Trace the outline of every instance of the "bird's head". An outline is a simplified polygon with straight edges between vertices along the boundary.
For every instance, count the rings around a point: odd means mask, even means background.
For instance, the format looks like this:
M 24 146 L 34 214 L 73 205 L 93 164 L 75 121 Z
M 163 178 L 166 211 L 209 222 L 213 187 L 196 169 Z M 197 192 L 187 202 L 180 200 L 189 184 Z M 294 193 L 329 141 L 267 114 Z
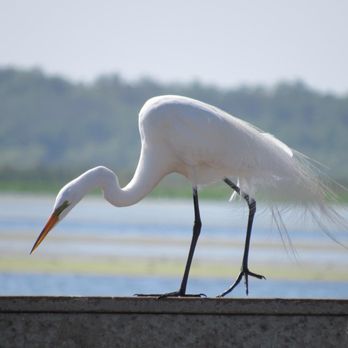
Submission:
M 53 228 L 55 226 L 62 220 L 81 199 L 82 197 L 73 182 L 71 182 L 62 188 L 58 194 L 53 208 L 53 211 L 48 219 L 48 220 L 42 231 L 38 237 L 30 253 L 31 254 L 41 243 L 47 235 Z

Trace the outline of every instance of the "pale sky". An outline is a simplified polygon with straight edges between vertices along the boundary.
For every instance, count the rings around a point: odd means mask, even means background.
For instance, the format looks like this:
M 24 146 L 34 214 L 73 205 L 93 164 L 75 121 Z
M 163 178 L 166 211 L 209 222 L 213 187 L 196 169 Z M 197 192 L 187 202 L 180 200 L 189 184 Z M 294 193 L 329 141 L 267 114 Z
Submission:
M 222 86 L 234 87 L 243 84 L 260 84 L 271 85 L 280 80 L 302 79 L 313 87 L 322 90 L 348 94 L 348 1 L 342 0 L 238 0 L 216 0 L 212 1 L 180 0 L 171 1 L 159 0 L 136 1 L 132 0 L 115 1 L 97 0 L 21 0 L 0 0 L 0 66 L 11 65 L 19 67 L 39 67 L 48 73 L 61 74 L 74 80 L 89 81 L 103 73 L 120 73 L 126 80 L 147 76 L 163 81 L 187 82 L 193 79 Z

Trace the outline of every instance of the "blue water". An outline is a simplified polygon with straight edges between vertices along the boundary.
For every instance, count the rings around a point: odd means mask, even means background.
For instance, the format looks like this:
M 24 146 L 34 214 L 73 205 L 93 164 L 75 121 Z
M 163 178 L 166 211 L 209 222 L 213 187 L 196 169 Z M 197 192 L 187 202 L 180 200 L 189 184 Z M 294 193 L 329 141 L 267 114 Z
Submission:
M 39 274 L 24 274 L 0 273 L 0 296 L 122 296 L 132 296 L 137 293 L 164 293 L 177 290 L 180 284 L 180 278 L 164 277 L 136 277 L 114 276 L 59 275 Z M 249 298 L 325 298 L 348 299 L 348 282 L 299 281 L 286 281 L 256 280 L 250 279 L 249 288 Z M 204 293 L 211 298 L 218 295 L 229 286 L 227 281 L 220 279 L 204 279 L 190 278 L 187 293 Z M 240 284 L 228 297 L 246 297 L 244 285 Z
M 34 257 L 45 262 L 45 258 L 81 257 L 85 258 L 102 257 L 143 257 L 154 261 L 180 259 L 184 265 L 190 240 L 193 216 L 192 201 L 149 200 L 128 208 L 118 209 L 107 204 L 101 199 L 91 198 L 83 201 L 52 231 L 50 236 L 60 236 L 61 240 L 48 237 Z M 131 296 L 136 293 L 163 293 L 177 290 L 181 281 L 180 277 L 166 277 L 140 276 L 136 277 L 62 274 L 48 274 L 10 273 L 5 270 L 0 276 L 0 295 L 113 296 Z M 32 245 L 51 211 L 54 197 L 23 195 L 1 195 L 0 200 L 0 257 L 16 259 L 27 257 Z M 243 244 L 247 217 L 246 210 L 235 204 L 211 202 L 201 202 L 201 213 L 203 224 L 202 232 L 195 255 L 195 259 L 222 261 L 234 264 L 241 262 L 242 246 L 223 247 L 224 241 L 235 241 Z M 348 251 L 334 243 L 310 223 L 305 225 L 299 211 L 295 209 L 293 213 L 285 218 L 292 241 L 303 247 L 299 249 L 299 268 L 302 264 L 314 264 L 318 272 L 329 272 L 338 265 L 341 269 L 348 266 Z M 283 281 L 250 279 L 249 297 L 316 298 L 348 298 L 348 282 L 300 281 Z M 271 226 L 269 215 L 262 213 L 256 216 L 252 238 L 250 260 L 254 265 L 260 262 L 277 263 L 288 262 L 286 251 L 281 247 L 272 247 L 274 241 L 280 242 L 280 237 L 276 229 Z M 229 279 L 205 278 L 190 278 L 187 291 L 194 293 L 204 293 L 209 296 L 216 296 L 229 286 Z M 123 237 L 135 237 L 150 240 L 162 237 L 161 243 L 142 243 L 133 238 L 130 243 L 121 243 Z M 344 230 L 334 230 L 334 235 L 341 241 L 348 245 L 348 233 Z M 245 297 L 244 285 L 240 283 L 231 296 L 236 297 Z M 253 242 L 264 242 L 269 247 L 255 248 Z M 341 206 L 339 211 L 348 218 L 347 208 Z M 187 239 L 187 243 L 177 243 L 176 238 Z M 216 240 L 220 240 L 220 245 L 213 245 Z

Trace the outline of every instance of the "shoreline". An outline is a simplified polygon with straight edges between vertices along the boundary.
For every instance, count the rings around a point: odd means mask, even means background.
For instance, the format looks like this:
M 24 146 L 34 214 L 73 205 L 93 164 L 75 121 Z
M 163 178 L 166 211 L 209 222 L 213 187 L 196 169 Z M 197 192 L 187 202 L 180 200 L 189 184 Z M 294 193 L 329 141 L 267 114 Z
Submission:
M 99 258 L 93 261 L 93 257 L 88 257 L 67 257 L 57 258 L 42 257 L 34 259 L 27 257 L 0 257 L 0 272 L 35 274 L 67 274 L 115 276 L 140 276 L 181 277 L 184 269 L 185 260 L 172 260 L 141 258 L 136 259 L 120 258 Z M 295 264 L 283 263 L 274 264 L 258 262 L 254 264 L 250 264 L 250 268 L 254 271 L 260 273 L 273 280 L 311 280 L 348 282 L 348 274 L 345 266 L 322 265 L 306 263 Z M 239 274 L 240 268 L 239 264 L 232 265 L 221 262 L 198 261 L 193 263 L 190 275 L 197 278 L 222 278 L 227 279 L 235 277 Z

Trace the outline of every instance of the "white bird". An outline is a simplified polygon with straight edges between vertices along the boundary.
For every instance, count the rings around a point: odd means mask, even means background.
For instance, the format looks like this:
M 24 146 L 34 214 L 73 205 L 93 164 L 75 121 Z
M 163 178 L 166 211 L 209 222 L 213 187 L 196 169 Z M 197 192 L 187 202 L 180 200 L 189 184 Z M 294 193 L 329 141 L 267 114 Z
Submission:
M 273 197 L 275 192 L 278 196 L 294 199 L 309 209 L 319 223 L 319 215 L 324 216 L 330 221 L 338 221 L 340 217 L 331 206 L 326 203 L 326 196 L 330 191 L 319 177 L 318 173 L 305 156 L 293 150 L 272 135 L 263 132 L 250 124 L 215 107 L 196 100 L 180 96 L 158 96 L 146 101 L 139 114 L 139 128 L 141 140 L 141 153 L 135 173 L 130 183 L 121 189 L 117 176 L 110 169 L 100 166 L 89 170 L 67 184 L 58 193 L 51 216 L 32 248 L 31 253 L 35 250 L 54 226 L 65 217 L 72 208 L 90 191 L 95 188 L 101 188 L 107 201 L 117 207 L 133 205 L 150 193 L 163 177 L 170 173 L 175 172 L 184 176 L 192 183 L 194 210 L 194 219 L 193 234 L 185 269 L 179 290 L 163 296 L 192 296 L 185 293 L 193 255 L 202 226 L 199 209 L 197 186 L 223 181 L 245 200 L 249 208 L 249 214 L 244 252 L 241 271 L 235 282 L 220 296 L 224 296 L 233 290 L 244 276 L 247 295 L 248 293 L 248 275 L 260 279 L 264 277 L 249 270 L 248 265 L 249 246 L 253 221 L 256 210 L 255 194 L 262 191 L 263 196 Z M 278 220 L 278 225 L 283 224 L 279 214 L 274 214 L 274 218 Z

